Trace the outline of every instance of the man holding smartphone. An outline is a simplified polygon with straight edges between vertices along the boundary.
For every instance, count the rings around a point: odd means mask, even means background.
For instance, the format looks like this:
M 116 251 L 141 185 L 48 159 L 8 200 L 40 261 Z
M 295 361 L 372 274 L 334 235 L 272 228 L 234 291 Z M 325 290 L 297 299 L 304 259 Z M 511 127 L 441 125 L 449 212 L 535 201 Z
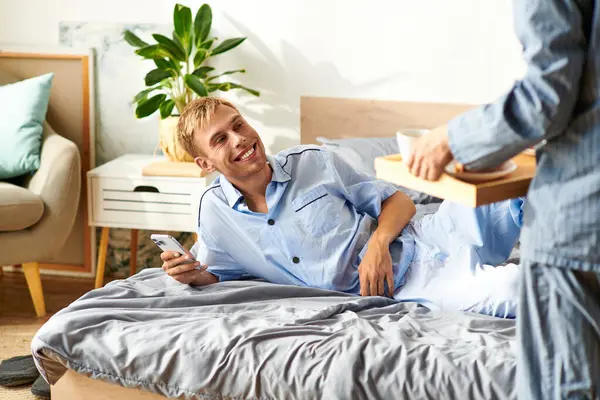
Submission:
M 494 268 L 508 258 L 520 234 L 521 198 L 474 209 L 447 202 L 442 203 L 438 211 L 415 222 L 411 221 L 416 209 L 411 199 L 393 185 L 357 170 L 339 155 L 318 146 L 301 146 L 268 156 L 258 133 L 250 126 L 231 103 L 216 98 L 200 98 L 190 103 L 181 115 L 178 128 L 180 142 L 206 172 L 218 171 L 222 173 L 200 198 L 197 258 L 208 266 L 199 269 L 199 263 L 188 265 L 182 264 L 189 259 L 180 253 L 162 253 L 163 267 L 173 278 L 183 283 L 197 285 L 255 277 L 274 283 L 313 287 L 363 295 L 387 295 L 399 300 L 413 300 L 432 308 L 465 310 L 510 318 L 515 315 L 518 268 L 515 264 Z

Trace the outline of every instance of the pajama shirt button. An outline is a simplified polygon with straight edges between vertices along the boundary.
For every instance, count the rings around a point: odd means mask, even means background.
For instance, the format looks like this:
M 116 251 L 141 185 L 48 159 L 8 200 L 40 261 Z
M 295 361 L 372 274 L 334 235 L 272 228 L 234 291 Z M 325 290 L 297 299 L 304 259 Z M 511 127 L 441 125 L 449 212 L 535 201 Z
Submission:
M 293 257 L 292 261 L 294 262 L 292 263 L 298 264 L 300 261 L 301 260 L 297 257 Z
M 272 219 L 268 219 L 268 221 L 267 221 L 270 226 L 271 224 L 271 226 L 275 224 L 275 221 Z

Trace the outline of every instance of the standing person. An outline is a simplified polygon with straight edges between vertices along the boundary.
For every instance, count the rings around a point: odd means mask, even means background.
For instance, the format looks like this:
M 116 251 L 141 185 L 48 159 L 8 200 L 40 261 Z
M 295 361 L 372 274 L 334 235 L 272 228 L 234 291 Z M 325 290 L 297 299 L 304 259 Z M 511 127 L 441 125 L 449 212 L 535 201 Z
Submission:
M 519 345 L 518 370 L 518 392 L 521 399 L 543 399 L 572 398 L 598 399 L 600 395 L 600 54 L 600 0 L 521 0 L 514 2 L 515 27 L 522 45 L 528 72 L 508 93 L 493 103 L 469 111 L 420 139 L 407 161 L 411 173 L 426 180 L 437 180 L 446 165 L 454 158 L 468 168 L 478 169 L 496 166 L 531 146 L 545 140 L 545 145 L 537 150 L 537 174 L 531 184 L 525 209 L 521 241 L 523 279 L 517 314 L 517 330 Z

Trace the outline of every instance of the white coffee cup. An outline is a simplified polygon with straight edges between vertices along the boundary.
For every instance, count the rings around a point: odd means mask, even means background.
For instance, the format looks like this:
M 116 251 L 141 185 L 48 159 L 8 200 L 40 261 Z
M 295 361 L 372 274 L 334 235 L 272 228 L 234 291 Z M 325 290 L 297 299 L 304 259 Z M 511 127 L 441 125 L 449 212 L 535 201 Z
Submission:
M 396 137 L 398 145 L 399 150 L 403 161 L 407 160 L 410 154 L 411 154 L 413 142 L 419 138 L 430 131 L 427 129 L 403 129 L 396 132 Z

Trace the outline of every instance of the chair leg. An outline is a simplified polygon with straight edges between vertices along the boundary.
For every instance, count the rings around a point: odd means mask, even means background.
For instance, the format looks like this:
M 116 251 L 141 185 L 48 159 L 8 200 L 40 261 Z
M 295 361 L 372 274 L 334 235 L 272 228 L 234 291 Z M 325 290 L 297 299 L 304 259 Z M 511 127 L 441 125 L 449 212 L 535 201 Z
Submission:
M 27 283 L 37 316 L 42 317 L 46 315 L 46 311 L 43 292 L 39 266 L 38 262 L 31 262 L 29 263 L 23 263 L 22 266 Z

